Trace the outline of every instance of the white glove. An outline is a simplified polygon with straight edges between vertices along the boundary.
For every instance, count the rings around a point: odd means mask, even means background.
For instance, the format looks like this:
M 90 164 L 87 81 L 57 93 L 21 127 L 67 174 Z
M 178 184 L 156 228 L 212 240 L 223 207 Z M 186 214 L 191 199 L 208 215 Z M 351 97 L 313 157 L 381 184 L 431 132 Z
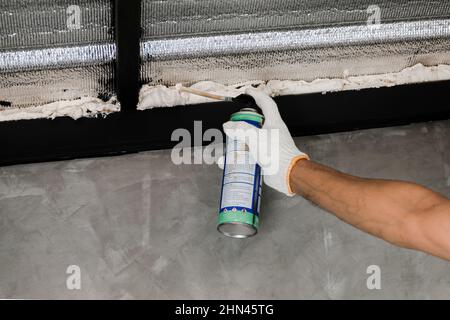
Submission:
M 264 126 L 260 129 L 248 123 L 241 121 L 232 121 L 226 122 L 223 126 L 226 135 L 231 139 L 245 142 L 248 146 L 251 155 L 261 167 L 264 181 L 267 185 L 289 196 L 294 195 L 289 184 L 289 177 L 292 169 L 296 162 L 302 159 L 309 159 L 308 155 L 300 151 L 296 146 L 286 125 L 283 121 L 279 113 L 278 108 L 274 100 L 264 93 L 254 89 L 249 89 L 245 92 L 254 98 L 257 105 L 262 109 L 265 119 Z

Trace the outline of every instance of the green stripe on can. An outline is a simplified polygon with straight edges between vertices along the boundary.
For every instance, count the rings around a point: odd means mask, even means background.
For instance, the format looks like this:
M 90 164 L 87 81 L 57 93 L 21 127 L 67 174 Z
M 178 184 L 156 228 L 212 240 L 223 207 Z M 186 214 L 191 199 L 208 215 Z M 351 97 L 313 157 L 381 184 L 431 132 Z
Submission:
M 261 115 L 256 113 L 244 112 L 239 112 L 232 115 L 230 120 L 233 121 L 253 121 L 258 123 L 261 125 L 264 117 Z
M 236 211 L 220 212 L 219 215 L 218 223 L 219 225 L 225 223 L 243 223 L 251 225 L 258 229 L 259 227 L 259 217 L 251 213 L 245 212 L 244 212 L 240 210 Z

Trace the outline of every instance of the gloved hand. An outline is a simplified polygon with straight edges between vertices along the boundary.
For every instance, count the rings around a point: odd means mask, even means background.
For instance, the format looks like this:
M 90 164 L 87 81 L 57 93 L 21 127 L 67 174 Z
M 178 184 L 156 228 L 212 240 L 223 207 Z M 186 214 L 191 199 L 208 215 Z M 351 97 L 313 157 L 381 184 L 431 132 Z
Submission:
M 289 177 L 291 170 L 297 161 L 304 159 L 309 159 L 308 155 L 300 151 L 296 146 L 286 125 L 283 121 L 279 113 L 278 108 L 274 100 L 264 93 L 254 89 L 249 89 L 245 92 L 254 98 L 257 105 L 262 109 L 265 119 L 264 126 L 260 129 L 242 121 L 232 121 L 226 122 L 223 126 L 226 135 L 231 139 L 245 142 L 248 146 L 251 155 L 262 168 L 263 180 L 267 185 L 289 196 L 294 196 L 289 184 Z

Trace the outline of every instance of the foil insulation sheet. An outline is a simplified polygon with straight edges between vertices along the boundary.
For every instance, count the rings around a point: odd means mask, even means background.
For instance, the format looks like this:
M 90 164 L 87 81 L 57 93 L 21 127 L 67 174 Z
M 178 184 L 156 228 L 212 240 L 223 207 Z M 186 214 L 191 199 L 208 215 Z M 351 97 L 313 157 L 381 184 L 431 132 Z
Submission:
M 450 63 L 450 1 L 379 1 L 374 5 L 374 1 L 358 0 L 333 1 L 317 0 L 250 0 L 246 1 L 234 0 L 168 0 L 164 1 L 142 0 L 142 21 L 143 35 L 141 45 L 142 68 L 141 79 L 143 83 L 171 85 L 178 83 L 191 84 L 206 79 L 226 84 L 230 84 L 253 80 L 312 80 L 318 78 L 334 78 L 346 76 L 396 72 L 419 63 L 430 65 Z
M 0 104 L 4 107 L 24 107 L 44 104 L 64 99 L 74 99 L 86 96 L 100 97 L 105 100 L 114 95 L 115 91 L 113 78 L 115 51 L 114 36 L 112 30 L 112 9 L 111 1 L 105 0 L 0 0 Z

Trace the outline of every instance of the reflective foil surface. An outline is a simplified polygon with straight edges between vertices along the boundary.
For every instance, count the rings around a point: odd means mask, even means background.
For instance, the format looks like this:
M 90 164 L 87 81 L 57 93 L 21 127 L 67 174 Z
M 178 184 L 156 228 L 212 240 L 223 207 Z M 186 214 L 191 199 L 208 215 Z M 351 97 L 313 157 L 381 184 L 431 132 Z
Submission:
M 278 0 L 250 0 L 246 1 L 232 0 L 219 1 L 213 0 L 168 0 L 164 1 L 144 0 L 142 4 L 142 16 L 143 36 L 141 47 L 143 63 L 141 75 L 143 82 L 170 85 L 180 82 L 190 84 L 203 80 L 211 80 L 226 84 L 237 83 L 250 80 L 269 80 L 273 79 L 308 80 L 400 71 L 417 63 L 431 65 L 450 62 L 450 1 L 378 1 L 376 5 L 371 1 Z
M 63 99 L 74 99 L 84 96 L 89 96 L 107 98 L 114 94 L 113 61 L 115 54 L 114 36 L 112 31 L 111 2 L 106 0 L 95 1 L 91 0 L 0 0 L 0 102 L 2 106 L 21 107 L 43 104 Z
M 449 0 L 423 1 L 395 1 L 345 0 L 339 1 L 317 0 L 142 0 L 141 83 L 172 85 L 179 83 L 190 84 L 204 80 L 212 80 L 226 85 L 252 80 L 313 80 L 317 78 L 341 78 L 347 76 L 396 72 L 419 63 L 429 66 L 440 64 L 450 64 L 450 4 Z M 0 0 L 0 107 L 22 107 L 47 103 L 63 99 L 74 99 L 84 96 L 100 97 L 106 99 L 115 94 L 114 75 L 115 46 L 114 41 L 112 0 Z

